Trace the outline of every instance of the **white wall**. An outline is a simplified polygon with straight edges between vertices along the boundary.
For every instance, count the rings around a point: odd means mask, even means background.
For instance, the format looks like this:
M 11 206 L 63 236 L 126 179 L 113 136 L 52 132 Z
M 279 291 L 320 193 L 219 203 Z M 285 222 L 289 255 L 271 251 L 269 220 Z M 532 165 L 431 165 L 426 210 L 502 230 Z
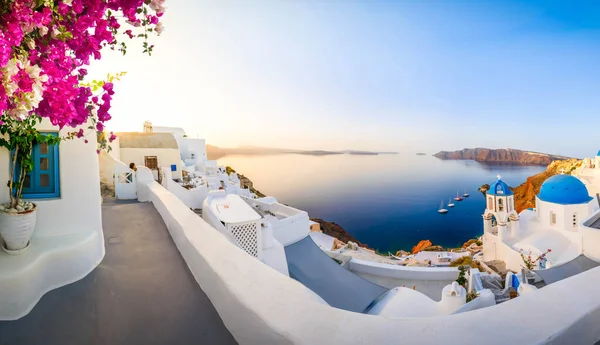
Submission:
M 441 298 L 441 292 L 444 287 L 458 278 L 458 269 L 454 267 L 449 267 L 445 268 L 439 267 L 434 268 L 422 267 L 410 267 L 398 265 L 396 266 L 364 260 L 353 259 L 348 263 L 348 269 L 352 272 L 372 282 L 390 289 L 404 286 L 410 288 L 415 287 L 416 291 L 422 293 L 434 301 L 439 301 Z
M 206 147 L 205 140 L 203 139 L 183 138 L 183 143 L 187 148 L 187 156 L 182 157 L 185 159 L 189 159 L 192 161 L 202 169 L 204 169 L 204 166 L 207 159 L 206 152 Z M 194 154 L 194 159 L 191 159 L 191 154 Z
M 562 205 L 545 202 L 536 197 L 536 207 L 539 217 L 539 222 L 543 227 L 552 228 L 558 230 L 577 231 L 577 227 L 573 227 L 573 214 L 577 213 L 577 224 L 581 223 L 581 222 L 592 214 L 594 202 L 584 203 L 586 204 L 566 205 Z M 556 213 L 556 224 L 552 225 L 551 222 L 551 212 Z
M 172 127 L 153 126 L 153 132 L 158 132 L 169 133 L 173 134 L 178 146 L 180 153 L 180 160 L 187 158 L 188 154 L 188 147 L 185 142 L 186 138 L 184 137 L 185 133 L 184 128 Z
M 96 151 L 96 136 L 93 131 L 85 136 L 89 143 L 85 144 L 83 138 L 63 142 L 59 147 L 60 189 L 60 197 L 51 199 L 32 199 L 38 206 L 36 225 L 30 248 L 27 252 L 18 256 L 10 256 L 0 252 L 0 319 L 15 319 L 27 314 L 45 292 L 82 279 L 98 265 L 104 256 L 104 242 L 102 226 L 99 166 Z M 0 183 L 3 187 L 9 178 L 9 155 L 6 149 L 0 147 Z M 44 131 L 59 131 L 46 120 L 38 128 Z M 0 202 L 5 202 L 9 200 L 8 188 L 0 188 Z M 58 133 L 64 136 L 68 130 L 64 129 Z
M 270 204 L 260 200 L 242 196 L 242 199 L 251 205 L 258 205 L 260 209 L 268 210 L 274 213 L 286 216 L 286 218 L 278 219 L 269 218 L 269 222 L 272 226 L 273 234 L 274 238 L 284 246 L 287 246 L 297 242 L 307 236 L 310 231 L 310 221 L 307 212 L 279 203 L 274 203 Z
M 110 144 L 111 150 L 110 154 L 117 160 L 120 160 L 120 140 L 118 137 L 111 143 Z
M 600 299 L 600 287 L 592 282 L 600 280 L 600 267 L 551 285 L 502 305 L 450 316 L 412 319 L 408 318 L 390 318 L 349 312 L 324 305 L 321 300 L 300 283 L 281 274 L 248 255 L 227 240 L 200 218 L 189 210 L 179 199 L 156 183 L 151 181 L 145 186 L 147 195 L 163 218 L 171 235 L 192 273 L 219 313 L 223 321 L 238 343 L 247 345 L 280 344 L 367 344 L 396 342 L 400 339 L 407 343 L 422 343 L 425 335 L 429 344 L 479 343 L 484 339 L 486 344 L 592 344 L 600 339 Z
M 55 225 L 69 223 L 76 227 L 82 224 L 91 225 L 100 232 L 102 231 L 101 208 L 99 169 L 98 157 L 96 153 L 96 140 L 95 133 L 89 133 L 84 138 L 62 142 L 59 147 L 60 181 L 60 197 L 52 199 L 42 199 L 34 200 L 38 205 L 36 232 L 43 234 L 53 234 L 65 232 L 67 227 L 62 227 Z M 0 147 L 0 183 L 3 188 L 0 189 L 0 201 L 5 202 L 9 200 L 8 189 L 3 186 L 9 179 L 9 155 L 6 149 Z M 58 131 L 49 122 L 44 121 L 38 128 L 43 131 Z M 64 129 L 58 133 L 63 136 L 70 130 Z M 85 144 L 83 139 L 88 139 L 89 143 Z
M 180 159 L 180 154 L 177 149 L 155 148 L 121 148 L 121 161 L 128 166 L 131 162 L 135 163 L 137 167 L 145 166 L 145 156 L 156 156 L 158 161 L 158 166 L 170 166 L 173 164 L 177 165 L 177 171 L 173 172 L 173 178 L 181 178 Z
M 505 243 L 499 239 L 499 237 L 490 233 L 484 233 L 483 238 L 483 255 L 484 261 L 500 260 L 505 262 L 507 269 L 517 272 L 519 272 L 524 264 L 520 254 Z
M 120 161 L 110 153 L 104 152 L 106 151 L 102 151 L 98 156 L 100 176 L 100 181 L 114 187 L 114 171 L 116 166 L 122 166 L 128 168 L 128 165 Z
M 600 219 L 600 211 L 590 217 L 582 224 L 580 228 L 580 232 L 583 238 L 583 254 L 589 258 L 600 262 L 600 230 L 589 226 L 599 219 Z

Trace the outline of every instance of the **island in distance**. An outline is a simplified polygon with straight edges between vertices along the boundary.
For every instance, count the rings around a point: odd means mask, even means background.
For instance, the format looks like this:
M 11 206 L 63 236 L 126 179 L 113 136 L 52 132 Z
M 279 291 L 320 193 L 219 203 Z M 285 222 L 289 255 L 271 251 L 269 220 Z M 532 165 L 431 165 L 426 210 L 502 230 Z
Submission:
M 508 148 L 504 149 L 472 148 L 464 148 L 466 149 L 455 151 L 440 151 L 432 156 L 442 159 L 453 160 L 473 160 L 481 162 L 514 164 L 535 165 L 547 165 L 554 161 L 571 159 L 571 157 L 528 151 Z
M 340 154 L 361 155 L 371 155 L 394 154 L 398 154 L 398 152 L 377 152 L 353 150 L 334 151 L 326 150 L 299 150 L 291 149 L 269 148 L 264 147 L 248 146 L 233 148 L 223 148 L 207 144 L 206 147 L 208 159 L 213 160 L 229 155 L 260 155 L 283 154 L 297 154 L 321 156 L 324 155 L 336 155 Z

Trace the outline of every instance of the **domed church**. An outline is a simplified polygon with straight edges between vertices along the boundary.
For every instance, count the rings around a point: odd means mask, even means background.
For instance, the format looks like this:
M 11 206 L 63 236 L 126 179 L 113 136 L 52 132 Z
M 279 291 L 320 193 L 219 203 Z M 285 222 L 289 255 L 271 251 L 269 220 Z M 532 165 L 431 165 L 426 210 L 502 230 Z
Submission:
M 544 181 L 536 198 L 536 208 L 525 210 L 518 214 L 514 208 L 514 195 L 511 189 L 498 176 L 498 180 L 492 184 L 486 194 L 486 209 L 483 215 L 484 225 L 483 247 L 484 261 L 500 260 L 505 262 L 508 269 L 515 271 L 520 271 L 524 264 L 520 254 L 531 255 L 534 259 L 550 249 L 541 268 L 548 268 L 568 262 L 578 257 L 583 251 L 583 238 L 580 229 L 585 221 L 598 209 L 598 202 L 591 197 L 585 184 L 577 177 L 562 173 L 551 177 Z

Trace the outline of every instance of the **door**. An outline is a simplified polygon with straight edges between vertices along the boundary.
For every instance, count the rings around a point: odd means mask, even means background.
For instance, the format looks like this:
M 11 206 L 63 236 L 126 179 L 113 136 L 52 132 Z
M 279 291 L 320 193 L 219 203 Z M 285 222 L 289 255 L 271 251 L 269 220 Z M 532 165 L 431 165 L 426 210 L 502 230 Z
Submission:
M 119 165 L 115 167 L 114 175 L 115 179 L 115 197 L 118 199 L 137 199 L 137 188 L 135 172 L 127 167 Z
M 150 169 L 153 175 L 155 181 L 157 181 L 159 177 L 158 176 L 158 164 L 157 157 L 155 156 L 145 156 L 144 158 L 145 166 Z

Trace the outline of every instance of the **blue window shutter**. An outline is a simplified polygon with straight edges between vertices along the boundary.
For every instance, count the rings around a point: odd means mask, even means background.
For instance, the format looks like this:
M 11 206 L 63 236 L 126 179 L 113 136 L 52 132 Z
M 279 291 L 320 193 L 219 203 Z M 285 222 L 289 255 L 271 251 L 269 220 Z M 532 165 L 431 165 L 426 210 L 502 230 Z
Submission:
M 34 161 L 34 167 L 33 171 L 29 173 L 29 188 L 23 188 L 23 198 L 54 198 L 60 196 L 59 152 L 58 145 L 47 145 L 47 149 L 41 151 L 41 144 L 38 144 L 33 147 L 32 157 Z M 48 134 L 57 135 L 57 133 L 45 133 Z

